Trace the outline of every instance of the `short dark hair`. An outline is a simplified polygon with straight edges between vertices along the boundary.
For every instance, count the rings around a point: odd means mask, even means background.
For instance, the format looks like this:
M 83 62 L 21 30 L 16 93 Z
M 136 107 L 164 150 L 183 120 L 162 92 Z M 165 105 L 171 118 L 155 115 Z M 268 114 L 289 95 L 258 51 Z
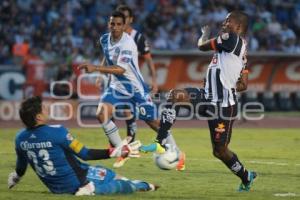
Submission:
M 125 5 L 122 5 L 118 6 L 116 10 L 121 12 L 128 11 L 130 17 L 133 17 L 133 11 L 129 6 Z
M 233 18 L 239 23 L 242 25 L 242 34 L 246 34 L 248 29 L 248 22 L 249 24 L 248 19 L 249 19 L 248 15 L 244 12 L 236 10 L 234 11 L 233 11 L 230 13 Z
M 35 96 L 27 99 L 22 102 L 19 112 L 20 117 L 25 126 L 29 129 L 31 129 L 35 127 L 37 123 L 36 118 L 37 114 L 41 113 L 42 111 L 42 100 L 39 96 Z
M 124 14 L 122 12 L 118 11 L 115 11 L 109 16 L 113 17 L 117 17 L 122 18 L 123 23 L 125 24 L 126 21 L 124 20 L 126 19 Z

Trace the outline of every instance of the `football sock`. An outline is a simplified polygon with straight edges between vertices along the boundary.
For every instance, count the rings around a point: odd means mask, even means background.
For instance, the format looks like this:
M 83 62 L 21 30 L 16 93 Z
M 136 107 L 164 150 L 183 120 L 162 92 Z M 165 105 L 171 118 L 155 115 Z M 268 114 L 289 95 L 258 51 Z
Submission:
M 130 181 L 115 179 L 117 180 L 113 180 L 107 183 L 97 184 L 99 182 L 96 182 L 95 187 L 95 193 L 98 194 L 106 195 L 109 194 L 129 194 L 135 192 L 137 189 L 135 185 Z
M 173 106 L 173 104 L 167 104 L 161 114 L 160 126 L 156 140 L 161 144 L 165 143 L 165 141 L 164 141 L 167 137 L 168 136 L 168 132 L 171 128 L 175 121 L 180 108 L 180 106 Z
M 122 142 L 121 138 L 119 134 L 119 132 L 117 127 L 113 121 L 109 120 L 106 124 L 103 125 L 103 129 L 110 142 L 110 144 L 114 147 L 119 146 Z
M 133 183 L 135 185 L 136 191 L 146 191 L 150 190 L 150 188 L 149 183 L 139 180 L 132 180 L 131 183 Z
M 171 144 L 174 148 L 175 146 L 175 149 L 179 150 L 179 148 L 178 148 L 174 138 L 171 132 L 171 130 L 169 130 L 168 133 L 166 140 L 165 144 L 166 143 L 167 144 Z
M 165 109 L 163 110 L 161 115 L 160 126 L 158 131 L 157 138 L 156 137 L 157 142 L 161 144 L 165 143 L 165 141 L 168 135 L 168 131 L 172 126 L 174 122 L 176 117 L 176 113 L 174 109 L 172 109 L 168 108 L 170 109 Z
M 135 137 L 137 129 L 137 124 L 134 117 L 133 117 L 130 119 L 126 120 L 127 128 L 127 136 L 133 137 L 132 138 L 128 143 L 130 143 L 134 141 L 135 139 Z
M 226 161 L 223 161 L 230 170 L 235 174 L 242 180 L 243 184 L 247 184 L 249 182 L 248 177 L 248 172 L 243 165 L 239 160 L 236 154 L 234 153 L 233 152 L 233 156 L 230 160 Z

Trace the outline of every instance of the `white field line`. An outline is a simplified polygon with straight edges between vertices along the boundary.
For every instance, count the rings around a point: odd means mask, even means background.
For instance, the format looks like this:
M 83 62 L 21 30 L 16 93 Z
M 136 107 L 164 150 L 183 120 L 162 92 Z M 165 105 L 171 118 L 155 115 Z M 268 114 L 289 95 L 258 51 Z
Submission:
M 254 164 L 268 165 L 283 166 L 293 166 L 300 167 L 300 163 L 292 164 L 293 163 L 281 162 L 268 161 L 256 160 L 247 160 L 244 162 Z M 187 157 L 187 160 L 190 161 L 196 161 L 213 162 L 222 162 L 216 159 L 207 159 L 191 158 Z M 142 153 L 140 158 L 151 159 L 152 159 L 152 156 L 144 155 Z M 14 154 L 16 153 L 10 153 L 12 152 L 7 153 L 3 152 L 0 152 L 0 156 L 1 154 L 5 155 L 3 154 L 9 155 Z
M 300 167 L 300 164 L 296 163 L 296 164 L 284 162 L 265 161 L 259 160 L 247 160 L 244 162 L 254 164 L 268 165 L 283 166 L 294 166 L 292 165 L 299 167 Z M 187 160 L 190 161 L 196 161 L 213 162 L 221 162 L 220 160 L 214 159 L 207 159 L 191 158 L 187 157 Z M 140 157 L 145 158 L 152 158 L 152 156 L 143 156 L 143 155 Z
M 257 161 L 251 160 L 253 161 L 247 161 L 245 162 L 257 164 L 274 165 L 283 166 L 287 166 L 290 164 L 286 163 L 279 162 L 267 161 Z M 295 165 L 297 165 L 296 163 Z
M 287 193 L 278 193 L 274 194 L 274 196 L 279 197 L 295 197 L 300 195 L 293 193 L 289 192 Z
M 292 165 L 294 164 L 290 164 L 286 162 L 282 162 L 266 161 L 251 160 L 247 160 L 244 162 L 249 163 L 255 164 L 270 165 L 283 166 L 287 166 Z M 222 161 L 211 159 L 199 159 L 195 158 L 197 159 L 193 158 L 192 159 L 186 158 L 189 160 L 200 160 L 212 162 L 220 162 Z M 295 164 L 295 166 L 300 166 L 300 164 Z

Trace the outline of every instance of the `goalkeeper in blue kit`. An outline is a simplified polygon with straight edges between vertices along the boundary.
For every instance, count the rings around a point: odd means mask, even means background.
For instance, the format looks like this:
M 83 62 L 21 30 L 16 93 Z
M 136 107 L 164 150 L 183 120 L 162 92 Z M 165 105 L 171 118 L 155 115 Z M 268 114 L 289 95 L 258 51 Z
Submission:
M 119 193 L 123 194 L 132 193 L 136 191 L 153 191 L 157 189 L 157 186 L 140 180 L 130 180 L 124 177 L 119 176 L 113 171 L 102 166 L 91 166 L 79 160 L 78 158 L 85 160 L 92 160 L 107 159 L 111 157 L 128 156 L 135 148 L 125 145 L 116 148 L 106 149 L 90 149 L 86 147 L 69 133 L 67 129 L 60 125 L 46 125 L 48 113 L 42 104 L 41 98 L 37 97 L 33 97 L 22 102 L 21 107 L 19 111 L 20 117 L 26 128 L 20 131 L 17 135 L 15 141 L 15 147 L 17 158 L 15 171 L 9 174 L 8 179 L 8 188 L 10 189 L 15 186 L 26 172 L 28 163 L 40 179 L 52 193 L 60 194 L 65 193 L 79 195 L 110 194 Z

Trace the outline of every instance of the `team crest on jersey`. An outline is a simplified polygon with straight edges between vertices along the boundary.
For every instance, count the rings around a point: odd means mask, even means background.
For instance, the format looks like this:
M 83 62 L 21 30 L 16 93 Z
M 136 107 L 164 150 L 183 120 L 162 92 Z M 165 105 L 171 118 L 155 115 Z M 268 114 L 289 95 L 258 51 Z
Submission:
M 216 132 L 221 133 L 225 132 L 225 127 L 224 123 L 218 123 L 218 125 L 215 129 Z
M 119 60 L 124 63 L 129 63 L 131 59 L 127 57 L 123 57 Z
M 98 175 L 100 178 L 101 179 L 105 179 L 106 174 L 106 172 L 107 174 L 106 169 L 99 169 Z
M 221 37 L 223 40 L 228 40 L 229 38 L 229 33 L 223 33 L 222 32 Z

